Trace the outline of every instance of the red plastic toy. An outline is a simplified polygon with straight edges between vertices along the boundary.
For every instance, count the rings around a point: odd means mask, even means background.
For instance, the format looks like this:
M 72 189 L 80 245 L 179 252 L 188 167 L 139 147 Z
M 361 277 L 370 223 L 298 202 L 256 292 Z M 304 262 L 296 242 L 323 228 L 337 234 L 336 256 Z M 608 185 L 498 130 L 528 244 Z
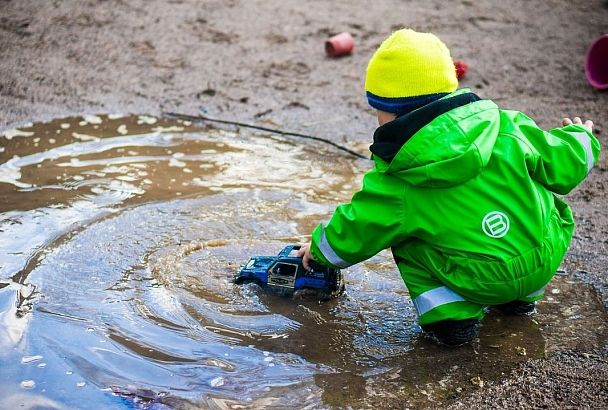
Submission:
M 457 78 L 459 79 L 463 78 L 466 74 L 468 70 L 468 65 L 461 60 L 454 60 L 454 64 Z
M 329 57 L 337 57 L 349 54 L 352 52 L 354 46 L 354 42 L 353 38 L 351 34 L 347 32 L 343 32 L 330 38 L 326 40 L 325 44 L 325 48 L 326 52 Z

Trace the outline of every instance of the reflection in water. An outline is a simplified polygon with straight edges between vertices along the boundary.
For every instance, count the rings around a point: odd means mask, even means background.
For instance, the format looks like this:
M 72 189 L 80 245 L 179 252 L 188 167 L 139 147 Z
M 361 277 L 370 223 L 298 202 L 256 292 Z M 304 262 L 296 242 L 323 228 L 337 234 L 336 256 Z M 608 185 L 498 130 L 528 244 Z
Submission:
M 528 357 L 542 357 L 547 351 L 576 345 L 583 337 L 588 344 L 605 337 L 605 314 L 591 289 L 564 276 L 557 279 L 535 317 L 515 318 L 489 314 L 476 344 L 458 349 L 443 349 L 421 336 L 407 292 L 387 251 L 346 271 L 346 295 L 323 303 L 308 293 L 287 298 L 269 293 L 252 284 L 237 286 L 230 282 L 235 271 L 251 255 L 274 254 L 286 244 L 306 241 L 312 226 L 328 217 L 336 203 L 348 199 L 367 163 L 329 151 L 313 151 L 285 139 L 196 128 L 187 123 L 146 117 L 91 117 L 67 119 L 4 133 L 0 154 L 0 338 L 0 395 L 12 403 L 53 408 L 81 408 L 85 402 L 108 408 L 165 408 L 192 405 L 212 408 L 249 407 L 303 407 L 399 405 L 428 405 L 444 402 L 458 391 L 475 388 L 471 381 L 491 379 Z
M 31 318 L 28 314 L 31 310 L 31 302 L 34 292 L 33 286 L 29 285 L 19 285 L 15 283 L 2 283 L 0 286 L 0 302 L 0 355 L 5 355 L 20 344 L 27 329 L 28 323 Z

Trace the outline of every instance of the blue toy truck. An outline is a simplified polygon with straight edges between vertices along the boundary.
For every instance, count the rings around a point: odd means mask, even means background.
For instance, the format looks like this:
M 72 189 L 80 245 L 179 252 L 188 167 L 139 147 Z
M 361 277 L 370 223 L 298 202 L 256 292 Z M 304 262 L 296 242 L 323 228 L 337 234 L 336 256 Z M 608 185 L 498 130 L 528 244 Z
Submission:
M 344 289 L 344 284 L 341 271 L 311 261 L 310 266 L 312 270 L 308 272 L 302 264 L 302 258 L 289 255 L 294 251 L 300 249 L 300 245 L 288 245 L 279 252 L 277 256 L 257 256 L 251 257 L 247 264 L 241 266 L 234 279 L 235 283 L 255 282 L 264 287 L 284 293 L 292 293 L 302 289 L 311 289 L 332 296 L 342 293 Z

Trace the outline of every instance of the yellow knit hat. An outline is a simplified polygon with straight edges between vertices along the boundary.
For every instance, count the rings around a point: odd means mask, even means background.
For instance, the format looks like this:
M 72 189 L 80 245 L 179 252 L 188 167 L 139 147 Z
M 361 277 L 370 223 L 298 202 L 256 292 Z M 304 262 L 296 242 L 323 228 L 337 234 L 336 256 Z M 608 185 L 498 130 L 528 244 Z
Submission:
M 377 108 L 375 102 L 379 96 L 380 106 L 383 100 L 400 99 L 418 96 L 443 93 L 451 93 L 457 89 L 458 83 L 454 64 L 449 51 L 445 44 L 434 35 L 430 33 L 421 33 L 408 29 L 402 29 L 395 32 L 383 42 L 373 55 L 367 67 L 365 86 L 371 105 Z

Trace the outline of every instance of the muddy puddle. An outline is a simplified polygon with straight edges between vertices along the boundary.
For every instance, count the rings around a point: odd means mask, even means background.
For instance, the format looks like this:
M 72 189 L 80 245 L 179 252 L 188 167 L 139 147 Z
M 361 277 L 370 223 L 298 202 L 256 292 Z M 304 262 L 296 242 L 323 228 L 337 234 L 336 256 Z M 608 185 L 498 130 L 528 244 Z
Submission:
M 252 255 L 274 255 L 286 244 L 307 241 L 310 229 L 330 215 L 336 203 L 348 200 L 369 163 L 320 145 L 267 135 L 201 128 L 187 122 L 140 116 L 89 116 L 57 120 L 6 131 L 0 142 L 0 408 L 89 408 L 93 402 L 97 408 L 233 408 L 274 406 L 283 408 L 374 407 L 391 402 L 402 406 L 441 405 L 509 371 L 516 363 L 561 349 L 595 345 L 606 338 L 606 315 L 594 291 L 565 272 L 559 273 L 534 317 L 512 318 L 492 312 L 485 318 L 479 340 L 467 347 L 452 349 L 437 347 L 421 334 L 405 287 L 387 251 L 345 271 L 346 293 L 337 299 L 320 301 L 312 295 L 290 298 L 273 295 L 252 284 L 237 286 L 231 282 L 234 271 Z

